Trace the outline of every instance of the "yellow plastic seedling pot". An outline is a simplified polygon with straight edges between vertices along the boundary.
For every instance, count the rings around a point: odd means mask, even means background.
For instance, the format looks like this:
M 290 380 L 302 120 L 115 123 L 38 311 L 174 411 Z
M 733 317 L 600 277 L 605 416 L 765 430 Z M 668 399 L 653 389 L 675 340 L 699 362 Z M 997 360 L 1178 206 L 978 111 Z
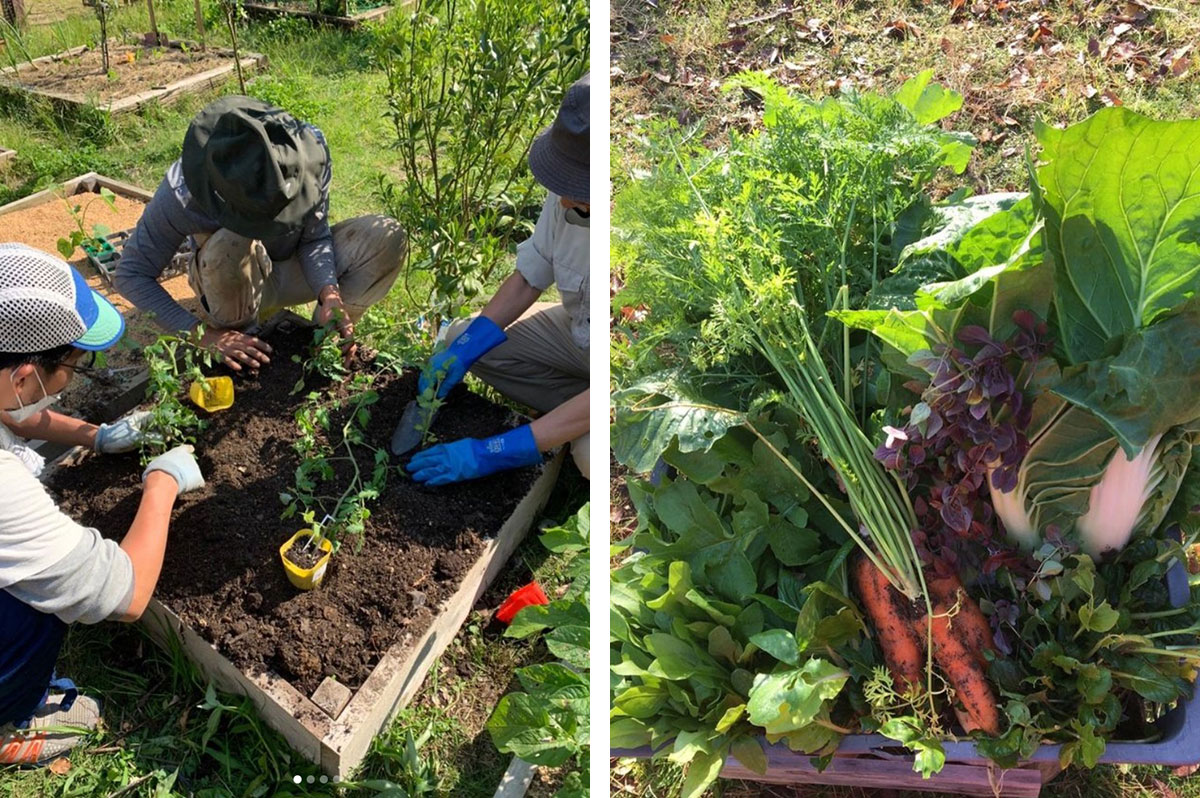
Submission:
M 234 397 L 234 389 L 232 379 L 227 376 L 219 376 L 206 379 L 207 389 L 198 381 L 192 383 L 189 390 L 189 397 L 199 407 L 209 412 L 213 412 L 225 409 L 233 405 Z
M 302 545 L 306 539 L 312 538 L 315 533 L 310 529 L 301 529 L 280 547 L 280 555 L 287 576 L 292 585 L 301 590 L 310 590 L 320 585 L 326 573 L 332 550 L 332 542 L 328 539 L 323 539 L 317 544 L 324 554 L 311 568 L 304 569 L 289 560 L 285 554 L 294 546 Z

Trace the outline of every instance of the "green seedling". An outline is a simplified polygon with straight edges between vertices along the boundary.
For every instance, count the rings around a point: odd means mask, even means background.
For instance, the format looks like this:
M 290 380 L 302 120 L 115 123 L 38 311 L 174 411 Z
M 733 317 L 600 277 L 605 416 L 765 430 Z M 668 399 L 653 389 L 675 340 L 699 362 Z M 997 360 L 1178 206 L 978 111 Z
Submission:
M 211 395 L 202 368 L 212 366 L 216 357 L 213 352 L 197 344 L 204 331 L 202 325 L 187 336 L 163 335 L 143 350 L 148 370 L 147 395 L 151 397 L 153 404 L 149 409 L 150 415 L 143 427 L 140 451 L 143 464 L 178 444 L 195 442 L 197 435 L 207 426 L 185 401 L 187 386 L 191 381 L 199 381 L 207 395 Z
M 67 237 L 59 238 L 56 244 L 57 250 L 66 259 L 70 259 L 78 247 L 86 246 L 100 252 L 104 245 L 106 237 L 111 231 L 107 226 L 98 224 L 93 225 L 89 234 L 85 224 L 87 212 L 97 200 L 103 201 L 111 209 L 115 210 L 115 194 L 107 188 L 101 188 L 99 195 L 82 204 L 73 204 L 69 198 L 62 197 L 76 226 Z
M 293 355 L 292 362 L 303 362 L 303 372 L 293 388 L 291 394 L 302 392 L 308 376 L 315 373 L 335 382 L 343 381 L 348 373 L 336 326 L 337 318 L 314 330 L 313 349 L 309 358 L 305 360 L 299 355 Z
M 358 373 L 346 383 L 335 383 L 325 390 L 310 392 L 304 405 L 295 412 L 299 435 L 292 447 L 301 458 L 291 491 L 280 495 L 285 507 L 280 519 L 299 517 L 316 532 L 305 546 L 319 545 L 322 540 L 329 539 L 336 554 L 345 538 L 353 541 L 355 551 L 361 550 L 365 537 L 365 525 L 370 515 L 369 503 L 378 498 L 386 484 L 389 461 L 388 453 L 367 443 L 365 433 L 371 417 L 370 406 L 378 402 L 378 394 L 374 389 L 375 375 Z M 339 463 L 348 464 L 351 475 L 340 493 L 321 493 L 323 486 L 338 477 L 334 466 Z M 356 456 L 365 450 L 371 453 L 372 467 L 369 476 L 364 474 Z M 345 412 L 345 419 L 339 426 L 333 422 L 333 416 Z
M 415 427 L 422 433 L 422 445 L 427 446 L 436 440 L 431 430 L 432 421 L 439 408 L 445 404 L 445 399 L 438 396 L 439 392 L 447 374 L 449 368 L 456 359 L 452 357 L 436 369 L 432 369 L 432 360 L 427 362 L 422 372 L 428 381 L 426 389 L 420 392 L 416 400 L 418 405 L 422 409 L 421 420 Z

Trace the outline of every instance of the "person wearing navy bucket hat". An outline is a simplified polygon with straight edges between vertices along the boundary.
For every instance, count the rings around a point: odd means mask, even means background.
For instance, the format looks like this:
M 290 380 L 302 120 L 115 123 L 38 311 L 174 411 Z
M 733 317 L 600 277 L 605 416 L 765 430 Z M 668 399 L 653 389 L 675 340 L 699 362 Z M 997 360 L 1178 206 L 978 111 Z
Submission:
M 193 331 L 202 321 L 176 302 L 157 281 L 187 238 L 192 249 L 188 278 L 208 319 L 201 343 L 216 348 L 232 370 L 257 369 L 269 362 L 270 345 L 251 334 L 259 318 L 272 310 L 317 301 L 313 319 L 322 324 L 334 320 L 350 351 L 354 324 L 368 308 L 385 296 L 398 276 L 408 243 L 400 224 L 387 216 L 367 215 L 329 225 L 329 204 L 332 176 L 330 151 L 321 130 L 260 99 L 237 95 L 219 98 L 200 111 L 186 130 L 180 159 L 171 166 L 124 247 L 114 278 L 117 289 L 168 331 Z
M 5 501 L 0 504 L 0 765 L 43 765 L 64 754 L 80 741 L 82 731 L 96 727 L 101 712 L 98 703 L 55 674 L 55 663 L 70 622 L 135 621 L 145 609 L 159 577 L 172 508 L 178 494 L 204 486 L 201 473 L 189 446 L 179 446 L 151 461 L 143 472 L 143 496 L 133 524 L 119 544 L 65 516 L 19 456 L 0 447 L 0 485 L 4 485 Z M 20 420 L 38 412 L 65 388 L 87 354 L 112 347 L 124 333 L 124 319 L 107 300 L 89 288 L 80 274 L 57 257 L 20 244 L 0 244 L 0 409 Z
M 444 373 L 437 395 L 444 396 L 468 371 L 506 396 L 542 414 L 531 423 L 486 440 L 464 439 L 430 447 L 413 456 L 406 467 L 416 481 L 435 486 L 477 478 L 502 470 L 541 462 L 542 453 L 570 441 L 572 455 L 582 474 L 588 477 L 589 332 L 590 73 L 569 87 L 553 124 L 533 141 L 527 161 L 534 176 L 549 192 L 531 237 L 518 246 L 515 270 L 477 316 L 449 325 L 443 339 L 450 343 L 434 355 L 422 374 L 419 390 L 428 388 L 427 374 Z M 537 301 L 553 283 L 562 300 L 558 305 Z

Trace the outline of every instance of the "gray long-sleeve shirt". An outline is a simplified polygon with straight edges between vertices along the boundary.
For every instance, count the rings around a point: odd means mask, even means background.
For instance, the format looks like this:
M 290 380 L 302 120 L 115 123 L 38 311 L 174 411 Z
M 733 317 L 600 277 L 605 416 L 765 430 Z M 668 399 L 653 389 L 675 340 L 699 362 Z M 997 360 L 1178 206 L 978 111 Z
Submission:
M 116 269 L 115 282 L 117 289 L 142 312 L 151 312 L 160 326 L 170 331 L 191 330 L 200 322 L 196 317 L 177 303 L 159 283 L 158 279 L 185 239 L 197 233 L 210 235 L 221 227 L 194 203 L 183 178 L 181 161 L 176 161 L 170 168 L 125 245 Z M 262 241 L 273 261 L 298 256 L 304 277 L 316 296 L 323 287 L 337 283 L 331 231 L 328 218 L 331 175 L 328 144 L 319 129 L 309 126 L 326 151 L 326 169 L 321 181 L 321 200 L 305 220 L 299 232 Z

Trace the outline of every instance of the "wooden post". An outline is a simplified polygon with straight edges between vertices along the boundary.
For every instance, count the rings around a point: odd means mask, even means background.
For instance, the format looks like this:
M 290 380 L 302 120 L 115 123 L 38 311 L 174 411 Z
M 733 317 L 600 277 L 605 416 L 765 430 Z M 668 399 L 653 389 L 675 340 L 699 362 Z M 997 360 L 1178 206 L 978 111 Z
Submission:
M 201 4 L 201 0 L 194 0 L 194 9 L 197 32 L 201 51 L 206 50 L 205 31 L 203 15 Z
M 157 48 L 160 44 L 159 32 L 157 26 L 156 17 L 154 7 L 153 0 L 147 0 L 147 5 L 149 16 L 149 22 L 151 30 L 151 34 L 153 39 L 153 46 Z
M 23 0 L 0 0 L 0 9 L 6 22 L 14 28 L 18 28 L 23 26 L 25 18 L 24 4 Z

